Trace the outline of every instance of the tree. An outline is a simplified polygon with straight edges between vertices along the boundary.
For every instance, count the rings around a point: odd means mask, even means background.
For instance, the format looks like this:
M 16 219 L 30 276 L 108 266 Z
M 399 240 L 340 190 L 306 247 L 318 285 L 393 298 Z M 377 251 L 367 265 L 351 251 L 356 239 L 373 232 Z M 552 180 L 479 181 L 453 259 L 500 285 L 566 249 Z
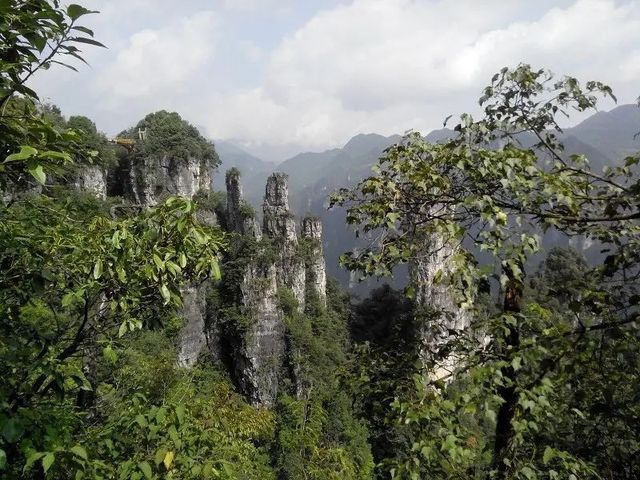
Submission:
M 96 158 L 101 140 L 90 120 L 77 117 L 69 120 L 79 131 L 67 129 L 57 108 L 37 105 L 38 95 L 25 84 L 40 69 L 63 63 L 66 55 L 82 60 L 77 44 L 99 45 L 90 30 L 76 23 L 81 16 L 93 12 L 73 3 L 63 10 L 57 0 L 11 1 L 1 3 L 0 38 L 0 187 L 3 191 L 3 203 L 0 208 L 0 313 L 1 317 L 0 370 L 4 380 L 0 389 L 0 471 L 9 478 L 44 477 L 59 461 L 70 461 L 80 477 L 87 464 L 87 447 L 77 443 L 83 418 L 88 414 L 83 398 L 96 387 L 86 378 L 98 351 L 109 357 L 114 356 L 114 340 L 132 331 L 156 326 L 181 304 L 181 286 L 219 276 L 218 255 L 226 240 L 219 230 L 202 226 L 196 218 L 194 202 L 171 197 L 161 205 L 130 217 L 116 218 L 104 203 L 90 196 L 75 195 L 51 196 L 45 174 L 62 172 L 77 161 Z M 26 194 L 28 174 L 42 186 L 42 193 Z
M 355 189 L 338 192 L 333 203 L 348 206 L 348 221 L 367 231 L 380 230 L 379 243 L 343 257 L 345 266 L 369 274 L 388 275 L 397 263 L 412 262 L 425 253 L 435 255 L 448 244 L 447 266 L 434 279 L 455 289 L 458 304 L 472 310 L 472 326 L 464 334 L 453 336 L 447 350 L 462 360 L 447 383 L 430 383 L 427 376 L 416 376 L 415 396 L 396 400 L 398 419 L 417 428 L 409 459 L 397 465 L 396 474 L 475 477 L 508 478 L 533 478 L 537 475 L 585 477 L 596 474 L 584 453 L 559 448 L 559 438 L 548 437 L 548 444 L 535 445 L 536 432 L 561 421 L 553 412 L 582 416 L 569 408 L 557 387 L 573 378 L 578 348 L 599 332 L 632 337 L 637 269 L 640 210 L 635 198 L 640 185 L 636 156 L 624 160 L 622 166 L 595 173 L 583 155 L 564 156 L 557 134 L 561 131 L 556 116 L 595 108 L 598 95 L 613 96 L 609 87 L 595 81 L 583 85 L 570 76 L 555 81 L 550 73 L 521 65 L 512 70 L 505 68 L 495 75 L 480 100 L 485 114 L 479 122 L 464 114 L 455 129 L 459 136 L 443 144 L 429 144 L 416 132 L 384 151 L 373 176 L 362 181 Z M 600 279 L 595 289 L 584 288 L 581 304 L 572 306 L 579 320 L 574 328 L 572 322 L 558 322 L 554 313 L 523 304 L 527 260 L 539 250 L 539 235 L 552 227 L 569 236 L 581 235 L 606 245 L 610 251 L 603 268 L 591 273 Z M 499 280 L 503 306 L 495 316 L 473 311 L 478 285 L 493 278 Z M 493 258 L 482 265 L 475 256 L 478 251 L 485 251 Z M 522 147 L 519 140 L 525 134 L 535 139 L 531 148 Z
M 77 132 L 59 130 L 40 114 L 35 104 L 38 100 L 37 93 L 25 85 L 39 70 L 44 70 L 58 64 L 75 70 L 74 66 L 66 62 L 69 58 L 84 61 L 78 46 L 85 45 L 104 46 L 93 39 L 93 31 L 77 23 L 80 18 L 93 12 L 77 4 L 71 4 L 64 10 L 57 1 L 41 0 L 30 1 L 10 0 L 0 4 L 0 41 L 0 145 L 0 187 L 3 191 L 11 184 L 24 185 L 26 173 L 43 185 L 46 179 L 46 172 L 71 162 L 70 151 L 89 157 L 96 156 L 90 151 L 79 148 L 77 142 L 80 138 Z

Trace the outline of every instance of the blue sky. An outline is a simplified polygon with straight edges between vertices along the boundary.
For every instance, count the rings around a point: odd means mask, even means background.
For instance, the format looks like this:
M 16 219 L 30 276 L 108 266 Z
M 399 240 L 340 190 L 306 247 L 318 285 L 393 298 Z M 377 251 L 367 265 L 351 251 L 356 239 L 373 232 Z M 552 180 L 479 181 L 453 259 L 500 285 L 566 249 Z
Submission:
M 102 12 L 84 20 L 108 49 L 86 48 L 85 57 L 92 67 L 80 66 L 80 74 L 57 68 L 40 74 L 33 83 L 46 99 L 60 106 L 67 115 L 82 114 L 94 119 L 100 129 L 111 135 L 137 122 L 144 114 L 161 109 L 175 110 L 203 130 L 209 138 L 229 140 L 268 160 L 281 160 L 302 150 L 321 150 L 342 145 L 354 134 L 374 132 L 388 135 L 414 129 L 426 132 L 440 127 L 446 115 L 476 110 L 479 92 L 498 68 L 524 62 L 583 79 L 599 79 L 611 85 L 622 103 L 633 102 L 640 93 L 640 5 L 637 1 L 593 0 L 241 0 L 88 0 L 79 3 Z

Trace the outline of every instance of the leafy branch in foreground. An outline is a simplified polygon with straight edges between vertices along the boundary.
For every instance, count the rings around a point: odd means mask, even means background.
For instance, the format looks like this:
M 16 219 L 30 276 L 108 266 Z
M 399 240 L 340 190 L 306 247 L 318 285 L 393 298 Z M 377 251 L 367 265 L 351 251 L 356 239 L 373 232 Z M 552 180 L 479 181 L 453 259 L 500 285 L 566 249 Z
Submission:
M 81 137 L 78 132 L 57 129 L 42 117 L 35 104 L 39 101 L 37 93 L 27 86 L 28 81 L 38 72 L 57 64 L 75 70 L 74 66 L 62 59 L 69 58 L 85 62 L 81 55 L 80 45 L 105 46 L 93 39 L 93 31 L 77 23 L 86 14 L 96 13 L 76 4 L 70 4 L 65 10 L 58 1 L 36 0 L 31 1 L 9 0 L 0 3 L 0 189 L 4 190 L 13 185 L 24 186 L 28 178 L 32 178 L 39 184 L 45 184 L 47 172 L 72 162 L 71 153 L 76 151 Z M 85 152 L 89 158 L 96 155 Z
M 428 475 L 443 478 L 557 478 L 598 476 L 591 459 L 575 445 L 565 445 L 559 432 L 586 414 L 572 409 L 562 385 L 574 382 L 585 352 L 593 349 L 593 335 L 618 336 L 633 352 L 640 253 L 640 206 L 636 200 L 640 185 L 636 156 L 624 159 L 621 166 L 598 172 L 591 169 L 584 155 L 566 155 L 557 134 L 561 132 L 555 116 L 595 108 L 598 96 L 613 96 L 609 87 L 597 82 L 580 83 L 570 76 L 555 81 L 550 73 L 523 65 L 497 73 L 480 101 L 486 109 L 480 121 L 463 114 L 454 139 L 440 144 L 427 143 L 417 132 L 407 135 L 402 142 L 387 148 L 371 175 L 352 190 L 342 190 L 333 197 L 333 204 L 348 206 L 347 221 L 365 232 L 377 232 L 376 244 L 342 257 L 343 264 L 366 275 L 389 275 L 396 265 L 437 257 L 444 245 L 450 247 L 434 283 L 451 287 L 460 306 L 471 312 L 471 328 L 450 336 L 448 347 L 438 350 L 459 359 L 447 383 L 430 382 L 428 375 L 415 376 L 415 395 L 396 399 L 396 420 L 416 427 L 407 448 L 412 454 L 397 462 L 393 472 L 400 477 L 418 478 Z M 570 315 L 548 310 L 525 298 L 527 271 L 545 233 L 552 231 L 585 238 L 601 245 L 608 254 L 602 266 L 588 273 L 600 281 L 584 288 Z M 498 313 L 492 315 L 477 307 L 477 287 L 499 279 Z M 442 318 L 455 312 L 427 310 L 422 318 L 426 329 L 436 328 Z M 415 284 L 412 291 L 431 287 Z M 424 365 L 428 371 L 436 367 L 437 363 Z
M 100 345 L 109 350 L 112 341 L 130 331 L 152 326 L 181 304 L 181 288 L 190 283 L 219 278 L 218 255 L 225 242 L 221 232 L 200 225 L 196 218 L 194 204 L 186 199 L 171 198 L 161 205 L 131 218 L 114 219 L 88 205 L 72 202 L 66 204 L 41 196 L 29 197 L 2 210 L 0 228 L 0 302 L 2 319 L 0 349 L 0 373 L 6 380 L 0 391 L 1 399 L 0 424 L 16 433 L 0 440 L 0 447 L 12 462 L 34 450 L 41 451 L 62 434 L 42 424 L 38 412 L 75 397 L 81 402 L 82 392 L 93 388 L 84 375 L 86 362 Z

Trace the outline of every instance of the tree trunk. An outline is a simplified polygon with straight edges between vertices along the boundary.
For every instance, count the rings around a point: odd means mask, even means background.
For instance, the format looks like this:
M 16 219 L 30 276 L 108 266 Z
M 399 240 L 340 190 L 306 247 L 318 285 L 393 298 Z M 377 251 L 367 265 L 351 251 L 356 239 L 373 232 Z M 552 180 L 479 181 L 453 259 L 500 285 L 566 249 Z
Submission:
M 507 479 L 508 467 L 503 461 L 508 456 L 515 433 L 512 423 L 516 410 L 519 398 L 516 388 L 516 373 L 510 363 L 501 369 L 505 385 L 499 388 L 497 393 L 503 401 L 499 409 L 496 420 L 494 452 L 492 469 L 496 474 L 495 478 L 499 480 Z M 509 274 L 510 279 L 505 294 L 503 309 L 504 313 L 520 313 L 522 288 L 520 281 L 512 278 Z M 517 323 L 514 325 L 507 325 L 508 331 L 505 338 L 503 355 L 508 362 L 513 352 L 517 351 L 520 342 L 519 327 Z

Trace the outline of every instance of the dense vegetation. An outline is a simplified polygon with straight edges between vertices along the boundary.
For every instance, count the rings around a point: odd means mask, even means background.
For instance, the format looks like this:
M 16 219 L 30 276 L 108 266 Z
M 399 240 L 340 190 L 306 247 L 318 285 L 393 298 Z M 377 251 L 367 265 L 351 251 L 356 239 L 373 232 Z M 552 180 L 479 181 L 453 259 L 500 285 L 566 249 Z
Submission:
M 116 151 L 88 117 L 65 118 L 56 107 L 41 104 L 26 82 L 39 70 L 81 55 L 78 45 L 101 46 L 78 20 L 91 12 L 76 4 L 63 8 L 50 0 L 0 2 L 0 378 L 0 477 L 34 479 L 367 479 L 372 478 L 551 479 L 640 478 L 640 351 L 637 327 L 640 194 L 639 156 L 630 156 L 605 169 L 592 168 L 584 155 L 567 155 L 559 139 L 558 115 L 594 109 L 600 96 L 613 96 L 607 85 L 548 74 L 524 65 L 498 72 L 480 100 L 485 112 L 479 120 L 464 114 L 453 138 L 432 144 L 414 132 L 386 150 L 371 175 L 351 190 L 338 192 L 332 201 L 347 209 L 347 221 L 365 232 L 376 232 L 378 242 L 343 257 L 343 265 L 366 276 L 390 276 L 398 265 L 409 264 L 414 278 L 403 293 L 384 286 L 360 301 L 349 298 L 335 281 L 328 280 L 326 304 L 309 288 L 303 310 L 291 290 L 280 287 L 276 296 L 284 325 L 287 349 L 274 408 L 253 407 L 239 392 L 228 364 L 237 344 L 224 344 L 222 359 L 203 355 L 192 369 L 178 367 L 177 339 L 184 320 L 180 314 L 186 286 L 204 285 L 222 334 L 241 343 L 255 318 L 241 306 L 244 273 L 249 265 L 266 272 L 279 254 L 275 239 L 224 232 L 224 202 L 220 193 L 202 192 L 192 200 L 172 197 L 149 209 L 114 209 L 115 200 L 77 191 L 74 177 L 89 166 L 113 167 Z M 120 154 L 132 162 L 168 154 L 176 160 L 196 159 L 213 168 L 220 162 L 213 146 L 177 114 L 163 111 L 151 114 L 122 136 L 134 139 L 142 129 L 149 139 Z M 541 251 L 541 238 L 552 233 L 578 245 L 593 244 L 601 261 L 594 264 L 572 247 Z M 296 260 L 304 264 L 319 246 L 306 238 L 297 245 Z M 416 264 L 439 260 L 427 284 Z M 198 209 L 217 213 L 220 227 L 202 221 Z M 464 311 L 464 327 L 449 323 Z M 432 333 L 447 330 L 435 346 Z M 242 204 L 243 218 L 256 213 Z
M 334 201 L 348 207 L 348 220 L 366 231 L 380 230 L 379 243 L 344 257 L 344 264 L 365 274 L 386 275 L 399 263 L 440 260 L 440 270 L 429 281 L 446 287 L 469 318 L 466 328 L 452 327 L 446 340 L 421 355 L 426 371 L 415 376 L 413 389 L 394 398 L 392 408 L 398 422 L 408 426 L 407 443 L 392 463 L 391 473 L 401 477 L 522 478 L 635 478 L 638 474 L 636 431 L 637 407 L 637 306 L 638 204 L 638 156 L 624 158 L 621 166 L 592 171 L 585 155 L 564 156 L 555 116 L 595 108 L 598 95 L 612 95 L 608 86 L 588 81 L 584 87 L 573 77 L 554 79 L 550 73 L 523 65 L 497 73 L 480 101 L 486 108 L 480 121 L 464 114 L 456 139 L 433 145 L 414 133 L 385 151 L 372 177 L 335 196 Z M 553 252 L 538 273 L 528 278 L 532 258 L 539 252 L 541 236 L 550 231 L 595 242 L 605 255 L 602 265 L 590 266 L 575 253 Z M 433 333 L 454 313 L 441 302 L 415 314 L 416 320 Z M 479 290 L 494 283 L 490 305 L 478 300 Z M 417 283 L 407 290 L 408 295 L 425 298 L 424 286 Z M 519 143 L 523 132 L 535 137 L 535 143 L 526 149 Z M 428 374 L 449 368 L 447 376 Z
M 140 135 L 144 135 L 145 142 L 135 142 L 133 156 L 140 159 L 156 156 L 168 156 L 172 158 L 186 160 L 190 158 L 195 158 L 205 162 L 212 167 L 216 167 L 220 162 L 219 158 L 212 143 L 202 137 L 196 128 L 185 121 L 175 112 L 168 112 L 164 110 L 147 115 L 135 126 L 121 133 L 119 137 L 137 140 Z

